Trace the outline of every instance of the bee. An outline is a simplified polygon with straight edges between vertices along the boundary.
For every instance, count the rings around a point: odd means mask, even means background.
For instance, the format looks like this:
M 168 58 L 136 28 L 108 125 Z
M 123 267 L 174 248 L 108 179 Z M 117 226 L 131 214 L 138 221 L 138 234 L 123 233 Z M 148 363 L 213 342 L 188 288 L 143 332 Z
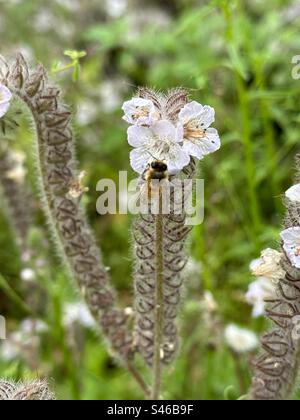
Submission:
M 153 180 L 159 180 L 168 179 L 168 168 L 167 164 L 162 161 L 156 160 L 154 161 L 148 165 L 143 175 L 143 180 L 150 182 Z
M 155 196 L 159 190 L 161 186 L 161 182 L 164 181 L 168 182 L 169 180 L 168 166 L 165 162 L 158 160 L 154 160 L 148 165 L 142 176 L 142 180 L 144 181 L 144 185 L 142 187 L 141 191 L 141 195 L 148 198 L 148 200 L 151 200 L 153 195 Z

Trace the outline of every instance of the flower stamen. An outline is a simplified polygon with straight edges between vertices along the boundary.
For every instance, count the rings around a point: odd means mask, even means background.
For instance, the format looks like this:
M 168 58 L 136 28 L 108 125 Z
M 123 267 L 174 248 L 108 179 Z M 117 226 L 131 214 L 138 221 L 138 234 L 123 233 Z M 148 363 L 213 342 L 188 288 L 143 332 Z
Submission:
M 199 128 L 194 128 L 189 126 L 185 126 L 184 129 L 184 137 L 190 140 L 196 140 L 200 139 L 205 138 L 206 134 L 206 130 Z

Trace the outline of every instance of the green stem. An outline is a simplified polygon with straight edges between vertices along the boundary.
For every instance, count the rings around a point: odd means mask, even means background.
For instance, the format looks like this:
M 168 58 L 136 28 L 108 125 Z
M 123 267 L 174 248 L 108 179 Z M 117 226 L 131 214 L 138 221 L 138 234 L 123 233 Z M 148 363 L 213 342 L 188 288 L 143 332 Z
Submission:
M 156 274 L 155 297 L 155 321 L 154 344 L 153 378 L 153 387 L 151 396 L 153 400 L 158 400 L 160 396 L 161 380 L 162 367 L 161 362 L 162 336 L 164 304 L 164 297 L 163 282 L 164 278 L 163 273 L 164 266 L 163 247 L 163 226 L 162 203 L 162 193 L 160 189 L 159 196 L 159 213 L 156 217 L 156 224 L 155 228 L 156 232 Z
M 249 103 L 245 86 L 244 82 L 241 76 L 236 72 L 236 79 L 238 95 L 241 108 L 242 124 L 242 132 L 244 145 L 245 155 L 245 160 L 247 180 L 249 190 L 250 208 L 250 212 L 253 225 L 255 233 L 257 234 L 260 232 L 261 222 L 261 218 L 259 206 L 256 193 L 256 170 L 254 161 L 253 156 L 253 147 L 251 139 L 251 131 L 250 114 Z
M 282 207 L 281 200 L 276 199 L 281 193 L 281 187 L 278 181 L 276 173 L 276 169 L 278 162 L 276 151 L 275 136 L 270 116 L 270 111 L 268 102 L 263 97 L 260 101 L 260 106 L 263 123 L 265 144 L 266 146 L 266 159 L 269 163 L 268 173 L 271 175 L 270 180 L 271 183 L 272 197 L 275 201 L 275 206 L 278 213 L 281 214 L 282 212 Z M 264 72 L 261 64 L 258 66 L 256 66 L 256 82 L 259 87 L 264 90 L 266 86 Z

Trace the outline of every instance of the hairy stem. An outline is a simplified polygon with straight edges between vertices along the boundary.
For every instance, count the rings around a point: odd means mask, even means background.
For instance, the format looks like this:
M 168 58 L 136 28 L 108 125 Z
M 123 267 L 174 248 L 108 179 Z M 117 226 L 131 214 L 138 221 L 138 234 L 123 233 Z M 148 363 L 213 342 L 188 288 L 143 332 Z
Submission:
M 156 241 L 156 273 L 155 296 L 155 311 L 154 320 L 155 324 L 154 341 L 153 381 L 152 398 L 154 401 L 160 398 L 161 379 L 161 374 L 162 366 L 161 362 L 162 340 L 164 317 L 164 287 L 163 285 L 164 277 L 163 273 L 164 267 L 163 232 L 163 227 L 164 225 L 162 211 L 162 194 L 160 189 L 159 196 L 159 213 L 156 217 L 155 225 Z

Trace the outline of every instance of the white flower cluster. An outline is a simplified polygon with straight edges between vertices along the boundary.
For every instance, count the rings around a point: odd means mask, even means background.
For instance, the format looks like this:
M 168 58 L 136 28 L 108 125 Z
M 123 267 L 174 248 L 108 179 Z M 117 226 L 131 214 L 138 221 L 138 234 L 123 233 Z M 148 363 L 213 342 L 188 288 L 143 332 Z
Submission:
M 253 261 L 250 266 L 250 269 L 253 275 L 257 277 L 257 279 L 249 285 L 248 291 L 246 295 L 246 299 L 249 304 L 253 305 L 253 317 L 258 317 L 264 315 L 265 311 L 266 300 L 274 299 L 276 295 L 276 289 L 275 285 L 286 275 L 280 264 L 283 254 L 273 249 L 267 249 L 261 252 L 261 257 L 258 259 Z
M 0 118 L 2 118 L 7 112 L 10 106 L 10 102 L 12 98 L 12 94 L 9 89 L 5 86 L 0 84 Z
M 213 108 L 209 106 L 204 106 L 194 101 L 186 104 L 180 111 L 176 121 L 171 121 L 166 114 L 153 103 L 150 99 L 138 98 L 133 98 L 132 100 L 125 102 L 123 106 L 124 115 L 123 119 L 131 125 L 128 130 L 128 142 L 134 148 L 130 155 L 131 166 L 137 173 L 142 174 L 147 167 L 154 159 L 162 161 L 166 163 L 170 174 L 176 174 L 189 164 L 191 157 L 198 159 L 202 159 L 207 155 L 216 151 L 220 148 L 220 139 L 217 130 L 210 127 L 215 119 L 215 112 Z

